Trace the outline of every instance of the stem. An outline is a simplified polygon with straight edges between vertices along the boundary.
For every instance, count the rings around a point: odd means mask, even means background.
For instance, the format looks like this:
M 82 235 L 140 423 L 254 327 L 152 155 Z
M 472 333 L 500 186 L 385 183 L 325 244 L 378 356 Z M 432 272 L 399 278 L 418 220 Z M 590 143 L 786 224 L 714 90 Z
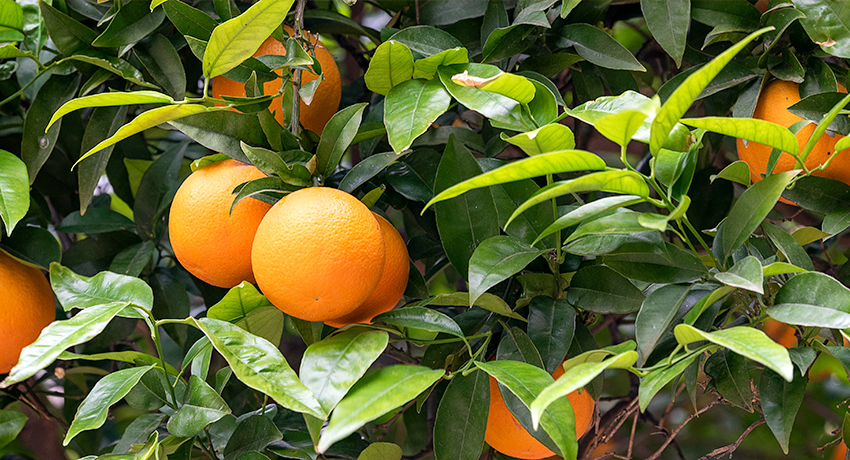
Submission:
M 164 355 L 162 350 L 160 338 L 158 330 L 158 325 L 154 322 L 150 320 L 153 318 L 152 312 L 141 307 L 137 307 L 146 312 L 145 321 L 148 325 L 151 331 L 151 336 L 155 344 L 157 350 L 157 354 L 164 374 L 168 389 L 172 398 L 172 403 L 176 408 L 177 400 L 175 390 L 170 381 L 167 369 L 167 365 L 164 359 Z M 175 377 L 176 379 L 180 377 Z
M 17 91 L 2 101 L 0 101 L 0 107 L 1 107 L 20 95 L 28 88 L 42 75 L 50 70 L 61 61 L 54 63 L 47 66 L 38 71 L 34 78 L 21 88 Z
M 302 69 L 295 69 L 293 76 L 293 87 L 292 114 L 290 122 L 290 132 L 297 137 L 300 133 L 299 125 L 300 115 L 300 104 L 301 100 L 299 91 L 300 91 L 302 80 Z M 298 0 L 296 5 L 295 20 L 295 37 L 299 38 L 303 37 L 304 10 L 305 10 L 306 0 Z
M 641 174 L 633 167 L 632 167 L 628 161 L 627 156 L 627 145 L 621 145 L 621 149 L 620 156 L 621 162 L 625 165 L 628 170 L 636 173 Z
M 699 233 L 693 226 L 689 221 L 686 214 L 683 215 L 681 220 L 686 226 L 694 235 L 699 243 L 703 248 L 711 257 L 714 262 L 716 267 L 720 270 L 721 266 L 720 262 L 714 254 L 708 247 L 708 246 Z
M 556 233 L 556 256 L 555 260 L 552 264 L 552 271 L 556 278 L 555 283 L 555 291 L 553 298 L 558 299 L 558 289 L 559 265 L 562 260 L 562 239 L 561 230 L 559 229 Z M 555 198 L 551 199 L 553 217 L 553 221 L 558 220 L 557 204 Z M 553 175 L 548 173 L 546 177 L 547 185 L 551 185 L 553 182 Z

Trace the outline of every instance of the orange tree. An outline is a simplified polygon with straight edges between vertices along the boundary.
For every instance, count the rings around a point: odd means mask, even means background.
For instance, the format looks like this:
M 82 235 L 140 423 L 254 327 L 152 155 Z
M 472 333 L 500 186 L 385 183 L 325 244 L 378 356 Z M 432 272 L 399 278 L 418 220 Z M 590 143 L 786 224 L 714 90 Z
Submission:
M 843 339 L 850 327 L 848 240 L 850 187 L 842 182 L 847 124 L 850 3 L 825 0 L 764 1 L 346 0 L 180 1 L 0 0 L 0 248 L 29 280 L 47 275 L 56 300 L 56 320 L 22 351 L 19 358 L 0 383 L 0 454 L 9 458 L 164 459 L 450 459 L 511 458 L 484 443 L 492 390 L 544 454 L 569 458 L 776 458 L 827 455 L 850 434 L 846 418 L 850 356 Z M 251 283 L 213 287 L 182 266 L 169 237 L 169 208 L 177 190 L 190 172 L 230 158 L 253 165 L 265 175 L 237 184 L 222 207 L 257 201 L 277 206 L 298 189 L 327 186 L 354 195 L 363 231 L 329 254 L 314 227 L 287 222 L 293 233 L 271 235 L 252 255 L 294 254 L 273 267 L 262 287 L 284 300 L 330 293 L 351 297 L 347 284 L 377 286 L 384 238 L 371 209 L 402 231 L 410 261 L 406 287 L 395 309 L 353 325 L 326 317 L 335 327 L 284 314 Z M 201 256 L 228 249 L 228 221 L 179 228 Z M 29 296 L 16 274 L 2 279 L 0 309 Z M 312 106 L 337 96 L 313 97 L 338 80 L 324 52 L 334 52 L 341 74 L 340 106 Z M 297 122 L 306 108 L 329 117 L 325 126 L 305 129 Z M 333 261 L 339 276 L 303 271 L 317 260 Z M 220 273 L 248 253 L 209 258 Z M 231 95 L 211 91 L 217 77 L 239 82 Z M 596 401 L 573 409 L 567 396 L 577 390 Z M 346 229 L 346 216 L 314 225 Z M 764 88 L 786 80 L 782 98 Z M 275 54 L 256 53 L 270 36 Z M 357 269 L 368 256 L 375 259 L 370 273 Z M 524 437 L 508 433 L 512 453 Z M 178 206 L 183 214 L 195 210 L 191 200 Z

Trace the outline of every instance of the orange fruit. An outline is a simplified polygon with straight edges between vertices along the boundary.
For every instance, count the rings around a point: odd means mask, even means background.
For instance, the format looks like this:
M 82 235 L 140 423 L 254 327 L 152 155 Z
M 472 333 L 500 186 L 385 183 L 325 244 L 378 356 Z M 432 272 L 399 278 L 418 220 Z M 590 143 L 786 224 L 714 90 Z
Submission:
M 306 128 L 320 135 L 330 118 L 337 112 L 341 99 L 341 80 L 338 68 L 332 54 L 328 50 L 326 46 L 313 35 L 308 34 L 309 41 L 315 45 L 315 56 L 321 65 L 324 81 L 320 82 L 309 105 L 302 99 L 300 107 L 300 123 Z M 241 97 L 245 97 L 244 84 L 223 76 L 217 76 L 212 79 L 212 96 L 218 98 L 222 95 Z M 286 55 L 286 50 L 284 44 L 269 36 L 254 54 L 254 57 L 264 55 Z M 291 113 L 283 113 L 281 96 L 272 100 L 269 110 L 273 111 L 276 119 L 281 125 L 286 126 L 284 121 L 290 117 Z M 263 84 L 263 94 L 275 94 L 281 89 L 282 79 L 277 79 Z M 302 85 L 319 78 L 309 71 L 302 71 Z M 286 25 L 285 30 L 290 35 L 294 34 L 292 28 Z M 276 70 L 277 75 L 282 75 L 282 70 Z
M 766 85 L 759 96 L 753 116 L 755 118 L 770 121 L 788 128 L 793 124 L 804 119 L 786 109 L 800 100 L 797 83 L 781 80 L 773 80 Z M 762 180 L 761 174 L 765 174 L 772 148 L 758 143 L 737 139 L 737 150 L 739 158 L 749 165 L 752 183 Z M 813 168 L 825 162 L 835 151 L 835 143 L 844 136 L 824 133 L 806 159 L 805 163 L 808 168 Z M 850 184 L 850 154 L 845 152 L 832 161 L 827 169 L 815 172 L 814 175 L 837 180 Z M 774 169 L 774 173 L 782 172 L 794 169 L 796 160 L 789 154 L 782 152 Z M 796 133 L 800 149 L 804 147 L 816 126 L 810 122 Z M 840 91 L 846 92 L 845 88 L 839 84 Z
M 239 184 L 267 176 L 254 166 L 230 159 L 205 166 L 190 174 L 177 191 L 171 206 L 169 221 L 169 238 L 176 257 L 191 274 L 208 283 L 219 287 L 230 288 L 244 281 L 254 282 L 250 256 L 253 239 L 260 222 L 271 206 L 256 199 L 243 199 L 230 211 L 234 197 L 232 192 Z
M 496 380 L 490 376 L 490 397 L 489 412 L 485 436 L 485 440 L 488 445 L 502 454 L 521 459 L 542 459 L 556 455 L 531 435 L 513 415 L 507 407 L 502 397 Z M 571 392 L 567 396 L 575 415 L 575 424 L 577 440 L 588 431 L 595 409 L 595 402 L 585 389 Z M 552 375 L 555 379 L 564 374 L 563 366 L 559 366 Z
M 379 314 L 392 310 L 402 297 L 407 285 L 409 270 L 409 256 L 405 242 L 394 226 L 380 215 L 373 213 L 379 224 L 384 242 L 385 260 L 383 271 L 376 288 L 368 298 L 358 307 L 353 312 L 338 318 L 324 322 L 333 327 L 341 327 L 353 323 L 371 323 L 372 319 Z
M 830 455 L 830 460 L 844 460 L 846 457 L 846 452 L 847 448 L 843 441 L 836 446 L 833 451 L 831 457 Z
M 771 318 L 766 318 L 763 323 L 763 332 L 775 342 L 787 348 L 792 348 L 796 346 L 797 341 L 794 328 L 786 324 Z
M 36 340 L 43 329 L 55 319 L 55 303 L 52 290 L 45 276 L 37 269 L 25 265 L 0 250 L 0 291 L 4 292 L 0 300 L 0 360 L 0 374 L 8 373 L 18 361 L 22 349 Z
M 259 286 L 270 302 L 288 315 L 308 321 L 327 321 L 347 315 L 363 304 L 376 288 L 383 272 L 385 257 L 384 241 L 379 223 L 370 210 L 352 195 L 330 187 L 309 187 L 290 193 L 272 207 L 258 228 L 251 254 L 255 276 Z

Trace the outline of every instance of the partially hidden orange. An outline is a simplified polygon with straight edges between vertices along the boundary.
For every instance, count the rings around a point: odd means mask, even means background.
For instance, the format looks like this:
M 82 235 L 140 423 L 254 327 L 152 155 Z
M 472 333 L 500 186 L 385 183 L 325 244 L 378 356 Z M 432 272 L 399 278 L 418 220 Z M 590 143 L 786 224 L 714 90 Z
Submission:
M 332 54 L 328 50 L 326 46 L 313 35 L 308 34 L 309 41 L 315 45 L 315 55 L 321 66 L 324 79 L 319 84 L 309 105 L 302 99 L 300 106 L 300 122 L 306 128 L 320 135 L 330 118 L 337 112 L 341 99 L 341 80 L 338 68 Z M 218 98 L 223 95 L 238 97 L 245 97 L 244 84 L 223 76 L 217 76 L 212 79 L 212 96 Z M 269 36 L 254 54 L 254 57 L 265 55 L 286 55 L 286 50 L 284 44 Z M 284 113 L 282 106 L 282 96 L 272 100 L 269 110 L 273 111 L 276 119 L 281 125 L 286 126 L 285 121 L 289 119 L 292 113 Z M 275 94 L 281 89 L 282 79 L 277 79 L 263 84 L 263 94 Z M 302 85 L 317 79 L 318 75 L 302 70 Z M 288 34 L 293 35 L 293 29 L 287 25 L 285 29 Z M 282 75 L 282 70 L 277 70 L 278 75 Z
M 402 297 L 407 285 L 410 265 L 409 256 L 405 242 L 394 226 L 380 215 L 374 214 L 380 226 L 384 242 L 385 254 L 385 260 L 383 272 L 377 286 L 370 296 L 355 310 L 347 315 L 324 322 L 332 327 L 342 327 L 348 324 L 357 323 L 370 323 L 375 316 L 393 309 Z
M 496 380 L 490 376 L 490 401 L 485 440 L 488 445 L 500 453 L 519 459 L 541 459 L 553 456 L 553 452 L 531 435 L 514 416 L 507 407 L 501 394 Z M 577 439 L 584 435 L 589 428 L 595 411 L 595 402 L 586 389 L 572 391 L 567 396 L 575 415 L 575 426 Z M 552 375 L 555 379 L 564 374 L 563 366 L 559 366 Z
M 8 373 L 18 361 L 22 349 L 36 340 L 43 329 L 55 319 L 55 303 L 52 290 L 45 276 L 37 269 L 25 265 L 0 250 L 0 289 L 4 293 L 0 299 L 0 370 L 0 374 Z
M 796 346 L 797 342 L 796 333 L 795 335 L 796 329 L 786 324 L 771 318 L 766 318 L 763 323 L 763 332 L 775 342 L 787 348 L 792 348 Z
M 800 100 L 798 84 L 782 80 L 772 80 L 762 89 L 752 118 L 766 120 L 787 127 L 804 119 L 786 110 Z M 739 138 L 737 142 L 738 157 L 749 165 L 752 183 L 761 180 L 766 171 L 772 148 L 758 143 L 743 140 Z M 835 143 L 844 136 L 825 133 L 818 140 L 814 148 L 805 160 L 806 167 L 811 169 L 826 162 L 835 153 Z M 834 159 L 825 170 L 816 171 L 814 175 L 837 180 L 850 184 L 850 152 L 843 152 Z M 790 154 L 783 152 L 780 156 L 774 169 L 774 173 L 782 172 L 794 169 L 796 160 Z M 813 123 L 809 123 L 797 132 L 796 136 L 801 151 L 816 128 Z M 840 91 L 846 92 L 845 88 L 839 84 Z
M 383 272 L 385 260 L 384 242 L 378 221 L 367 207 L 350 194 L 328 187 L 309 187 L 290 193 L 272 207 L 258 228 L 251 255 L 257 283 L 270 302 L 288 315 L 308 321 L 327 321 L 347 315 L 363 304 L 376 288 Z
M 235 196 L 231 193 L 239 184 L 267 176 L 254 166 L 230 159 L 205 166 L 191 173 L 177 191 L 171 206 L 169 218 L 169 238 L 177 260 L 194 276 L 212 285 L 228 288 L 235 286 L 244 281 L 254 283 L 250 255 L 254 236 L 264 216 L 272 206 L 252 198 L 243 199 L 230 211 Z

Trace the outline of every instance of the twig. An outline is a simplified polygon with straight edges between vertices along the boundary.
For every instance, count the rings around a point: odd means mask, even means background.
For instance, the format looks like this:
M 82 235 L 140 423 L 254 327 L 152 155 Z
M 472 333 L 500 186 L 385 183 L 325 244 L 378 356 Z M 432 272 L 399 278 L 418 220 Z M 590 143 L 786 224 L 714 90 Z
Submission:
M 732 455 L 737 449 L 743 441 L 750 433 L 755 428 L 766 422 L 766 421 L 763 417 L 749 426 L 740 436 L 735 443 L 716 449 L 698 460 L 706 460 L 712 458 L 717 458 L 728 453 L 730 459 Z
M 628 448 L 626 457 L 631 458 L 632 456 L 634 441 L 636 430 L 637 422 L 638 424 L 639 413 L 635 413 L 635 416 L 631 430 Z
M 690 416 L 670 434 L 662 446 L 651 456 L 646 460 L 654 460 L 658 459 L 666 448 L 670 445 L 681 430 L 692 420 L 708 410 L 712 407 L 722 402 L 722 398 L 717 398 L 706 406 Z
M 665 423 L 667 418 L 672 411 L 674 407 L 675 402 L 678 397 L 685 388 L 684 382 L 677 390 L 671 399 L 663 414 L 658 423 L 659 428 L 663 427 Z

